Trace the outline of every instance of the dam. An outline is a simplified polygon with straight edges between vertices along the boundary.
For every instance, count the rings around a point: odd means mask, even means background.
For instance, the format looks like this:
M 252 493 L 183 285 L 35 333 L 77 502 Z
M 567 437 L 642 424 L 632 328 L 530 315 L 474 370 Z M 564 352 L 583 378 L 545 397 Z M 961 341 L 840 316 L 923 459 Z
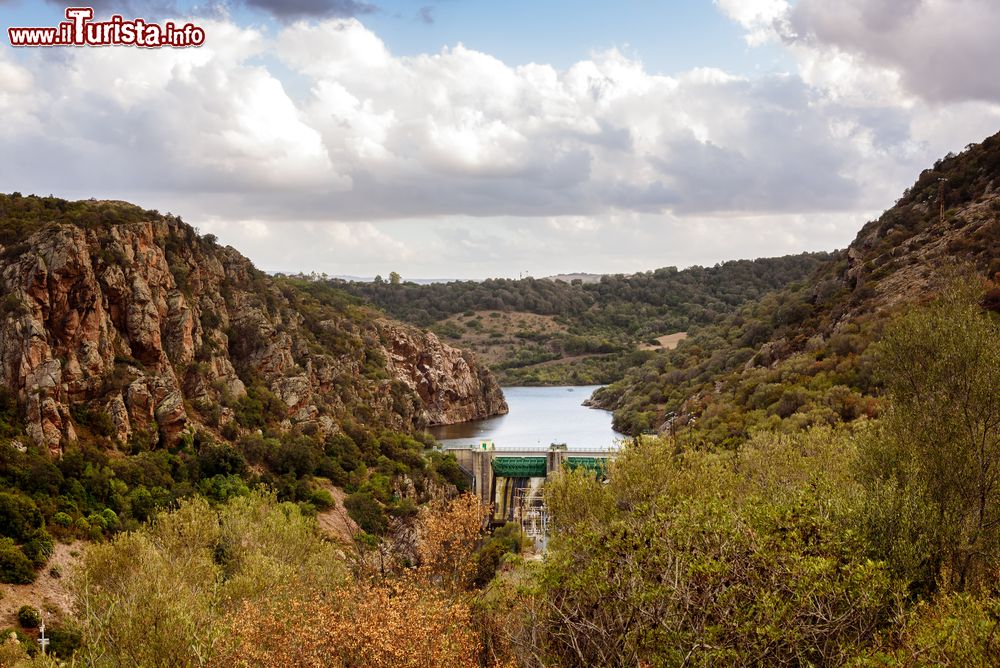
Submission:
M 533 539 L 542 549 L 547 531 L 547 518 L 542 491 L 546 479 L 557 471 L 583 469 L 590 471 L 599 476 L 603 476 L 609 460 L 617 454 L 617 447 L 569 450 L 565 444 L 553 444 L 548 447 L 497 447 L 492 440 L 484 439 L 476 445 L 447 445 L 444 450 L 455 455 L 458 465 L 469 478 L 471 491 L 485 504 L 491 506 L 490 524 L 495 527 L 511 521 L 520 524 L 525 535 Z

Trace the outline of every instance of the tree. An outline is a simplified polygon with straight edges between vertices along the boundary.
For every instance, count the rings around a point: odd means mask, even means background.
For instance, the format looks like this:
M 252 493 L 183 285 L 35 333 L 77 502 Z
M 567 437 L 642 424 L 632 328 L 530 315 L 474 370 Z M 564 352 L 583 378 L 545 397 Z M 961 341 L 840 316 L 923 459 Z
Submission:
M 879 367 L 890 402 L 879 444 L 875 444 L 865 455 L 872 484 L 891 481 L 903 494 L 918 497 L 931 509 L 920 532 L 933 543 L 933 558 L 943 583 L 959 591 L 992 582 L 990 575 L 1000 563 L 1000 391 L 1000 323 L 979 306 L 982 290 L 972 282 L 958 282 L 929 307 L 909 312 L 887 331 L 882 343 Z
M 389 281 L 391 285 L 396 286 L 400 285 L 401 281 L 401 277 L 399 273 L 392 271 L 389 275 Z
M 20 607 L 17 614 L 18 622 L 22 628 L 36 628 L 42 623 L 42 617 L 40 611 L 34 607 L 29 605 L 25 605 Z
M 547 557 L 531 569 L 498 578 L 489 591 L 496 604 L 491 628 L 529 665 L 599 666 L 845 665 L 850 648 L 871 643 L 879 625 L 895 611 L 897 589 L 884 564 L 866 558 L 856 532 L 845 531 L 845 513 L 855 505 L 860 488 L 851 479 L 852 441 L 848 433 L 825 428 L 784 436 L 759 432 L 737 451 L 686 449 L 673 439 L 649 439 L 622 450 L 611 465 L 607 483 L 580 470 L 555 476 L 546 483 L 545 498 L 550 517 Z
M 137 531 L 118 534 L 109 542 L 90 546 L 83 559 L 82 570 L 72 582 L 81 624 L 87 642 L 80 655 L 82 665 L 206 665 L 212 657 L 224 628 L 222 618 L 245 603 L 255 609 L 266 604 L 281 607 L 291 597 L 310 599 L 314 593 L 333 591 L 344 582 L 346 574 L 339 548 L 317 534 L 315 520 L 303 515 L 296 504 L 276 502 L 274 496 L 256 491 L 247 497 L 237 497 L 215 510 L 203 499 L 184 500 L 175 511 L 158 515 L 154 522 Z
M 27 541 L 42 525 L 42 517 L 34 501 L 22 494 L 14 493 L 0 492 L 0 536 L 8 536 L 18 541 Z
M 467 493 L 445 503 L 439 503 L 423 510 L 418 523 L 418 531 L 421 537 L 417 552 L 419 560 L 418 574 L 435 587 L 452 592 L 464 589 L 470 584 L 476 565 L 473 554 L 483 531 L 486 516 L 484 508 L 477 497 Z
M 362 530 L 369 534 L 378 535 L 384 534 L 388 528 L 388 521 L 382 508 L 370 492 L 355 492 L 344 499 L 344 506 L 350 518 L 355 521 Z
M 0 538 L 0 582 L 16 584 L 28 584 L 34 581 L 36 577 L 32 563 L 14 543 L 10 538 Z
M 483 654 L 478 629 L 474 626 L 467 586 L 475 566 L 472 554 L 483 527 L 484 509 L 474 495 L 466 494 L 446 502 L 439 502 L 422 509 L 415 533 L 420 537 L 416 548 L 419 564 L 390 577 L 358 579 L 330 592 L 283 601 L 247 601 L 226 617 L 227 627 L 212 666 L 370 666 L 374 668 L 474 668 Z M 499 664 L 495 657 L 485 665 Z

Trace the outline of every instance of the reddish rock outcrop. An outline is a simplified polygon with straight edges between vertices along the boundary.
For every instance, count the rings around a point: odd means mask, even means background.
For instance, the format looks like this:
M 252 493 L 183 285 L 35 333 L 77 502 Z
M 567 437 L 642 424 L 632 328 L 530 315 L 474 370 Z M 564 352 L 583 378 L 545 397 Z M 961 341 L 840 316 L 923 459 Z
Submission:
M 420 414 L 421 421 L 431 425 L 456 423 L 472 420 L 484 415 L 494 415 L 508 412 L 502 393 L 488 370 L 478 365 L 470 353 L 443 344 L 433 333 L 425 332 L 382 320 L 378 325 L 388 352 L 388 366 L 393 376 L 399 379 L 419 397 L 422 406 Z
M 56 452 L 77 438 L 73 405 L 106 413 L 117 441 L 171 442 L 191 426 L 218 427 L 233 417 L 227 406 L 246 394 L 248 383 L 261 384 L 288 406 L 287 425 L 308 425 L 322 432 L 336 431 L 338 422 L 348 416 L 402 429 L 469 420 L 507 412 L 506 403 L 494 378 L 467 353 L 445 345 L 433 335 L 353 307 L 350 313 L 323 305 L 260 273 L 239 252 L 198 236 L 191 227 L 168 215 L 145 222 L 85 227 L 56 221 L 39 227 L 16 254 L 0 245 L 0 285 L 4 307 L 0 314 L 0 383 L 16 392 L 27 416 L 29 437 Z

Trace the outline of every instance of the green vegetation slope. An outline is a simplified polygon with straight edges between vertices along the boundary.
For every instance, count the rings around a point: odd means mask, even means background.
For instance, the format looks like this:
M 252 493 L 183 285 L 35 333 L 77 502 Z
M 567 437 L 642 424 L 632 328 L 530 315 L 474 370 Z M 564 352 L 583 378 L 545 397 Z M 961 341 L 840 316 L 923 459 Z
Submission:
M 763 297 L 695 333 L 675 350 L 629 371 L 623 379 L 596 393 L 595 404 L 615 411 L 615 428 L 632 434 L 686 430 L 711 442 L 736 444 L 747 439 L 752 428 L 760 426 L 790 430 L 878 415 L 880 387 L 872 373 L 871 346 L 891 317 L 926 300 L 957 274 L 975 274 L 992 280 L 1000 268 L 1000 140 L 995 135 L 955 156 L 949 155 L 924 172 L 892 208 L 863 228 L 848 249 L 823 262 L 807 280 Z M 1000 300 L 1000 294 L 993 287 L 983 298 L 993 309 Z
M 476 352 L 486 361 L 504 384 L 603 384 L 620 378 L 627 369 L 653 357 L 660 336 L 696 329 L 735 311 L 739 306 L 806 277 L 831 256 L 823 253 L 727 262 L 710 268 L 697 266 L 678 271 L 674 266 L 630 275 L 604 275 L 596 282 L 537 279 L 494 279 L 422 285 L 377 279 L 374 283 L 334 281 L 330 283 L 373 304 L 395 318 L 432 329 L 442 336 Z
M 242 496 L 261 483 L 310 514 L 331 507 L 330 483 L 347 491 L 349 511 L 372 537 L 388 532 L 395 519 L 403 524 L 434 490 L 465 483 L 452 459 L 424 454 L 433 441 L 420 431 L 429 424 L 455 422 L 507 411 L 497 381 L 469 354 L 441 343 L 434 335 L 388 319 L 339 292 L 267 277 L 233 248 L 223 248 L 176 217 L 118 202 L 70 201 L 14 194 L 0 199 L 0 582 L 25 583 L 35 579 L 57 540 L 100 540 L 140 525 L 179 500 L 197 493 L 216 502 Z

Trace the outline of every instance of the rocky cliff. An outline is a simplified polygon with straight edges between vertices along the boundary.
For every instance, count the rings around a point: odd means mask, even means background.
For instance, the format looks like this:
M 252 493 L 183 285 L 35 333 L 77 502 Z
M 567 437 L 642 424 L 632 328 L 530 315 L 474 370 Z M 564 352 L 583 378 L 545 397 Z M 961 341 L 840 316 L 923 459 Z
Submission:
M 922 172 L 917 180 L 890 209 L 877 219 L 866 224 L 847 250 L 847 265 L 836 278 L 855 294 L 853 308 L 846 311 L 848 317 L 875 310 L 884 310 L 916 301 L 939 288 L 951 275 L 949 268 L 965 267 L 991 279 L 1000 273 L 1000 137 L 999 133 L 978 144 L 971 144 L 959 156 L 950 154 Z
M 387 319 L 344 300 L 313 294 L 291 281 L 266 277 L 235 249 L 219 247 L 211 236 L 202 237 L 179 219 L 118 202 L 75 202 L 13 195 L 0 199 L 0 384 L 16 393 L 25 412 L 28 436 L 55 451 L 76 439 L 79 428 L 103 429 L 121 443 L 136 441 L 146 446 L 173 441 L 192 427 L 234 434 L 253 426 L 237 422 L 239 410 L 248 401 L 264 401 L 278 410 L 281 427 L 333 434 L 345 418 L 402 429 L 469 420 L 507 412 L 497 381 L 467 353 L 445 345 L 433 335 Z

